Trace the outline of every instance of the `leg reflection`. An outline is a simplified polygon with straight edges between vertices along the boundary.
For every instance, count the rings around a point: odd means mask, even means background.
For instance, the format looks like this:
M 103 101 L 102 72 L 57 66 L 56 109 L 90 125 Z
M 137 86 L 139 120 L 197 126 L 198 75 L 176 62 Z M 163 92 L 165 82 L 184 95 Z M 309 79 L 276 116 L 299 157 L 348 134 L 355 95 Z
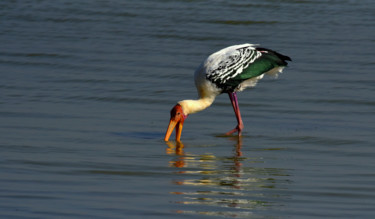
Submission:
M 273 161 L 267 163 L 264 157 L 264 151 L 259 152 L 253 149 L 251 154 L 246 156 L 242 151 L 243 140 L 247 140 L 240 137 L 235 136 L 229 138 L 227 146 L 234 148 L 227 155 L 223 155 L 223 151 L 217 150 L 226 150 L 229 148 L 221 147 L 207 147 L 207 152 L 202 154 L 193 154 L 185 151 L 183 143 L 167 142 L 167 146 L 166 153 L 174 157 L 169 163 L 172 168 L 183 168 L 182 170 L 174 171 L 175 177 L 171 183 L 175 185 L 170 193 L 178 196 L 173 202 L 181 205 L 181 209 L 176 210 L 177 213 L 232 217 L 245 217 L 254 216 L 254 212 L 258 212 L 262 215 L 262 211 L 267 212 L 271 210 L 283 208 L 283 199 L 289 199 L 283 192 L 288 189 L 290 183 L 288 170 L 272 166 Z M 247 151 L 254 146 L 246 145 Z M 272 161 L 278 158 L 270 156 Z M 208 210 L 202 211 L 203 207 Z M 269 153 L 275 152 L 270 150 Z

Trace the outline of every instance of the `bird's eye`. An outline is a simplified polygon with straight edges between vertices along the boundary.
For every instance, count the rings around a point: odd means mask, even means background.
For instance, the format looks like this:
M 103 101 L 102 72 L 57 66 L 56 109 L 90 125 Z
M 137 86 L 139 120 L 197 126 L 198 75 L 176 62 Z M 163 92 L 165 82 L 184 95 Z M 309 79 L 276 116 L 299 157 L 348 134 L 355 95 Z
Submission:
M 180 112 L 178 112 L 177 115 L 180 115 Z

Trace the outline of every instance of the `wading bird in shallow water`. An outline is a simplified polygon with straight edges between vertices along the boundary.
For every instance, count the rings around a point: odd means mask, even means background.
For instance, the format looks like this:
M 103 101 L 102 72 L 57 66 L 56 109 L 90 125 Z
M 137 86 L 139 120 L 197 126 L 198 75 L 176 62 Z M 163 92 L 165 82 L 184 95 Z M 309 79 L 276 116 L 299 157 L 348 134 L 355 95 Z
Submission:
M 277 76 L 278 73 L 282 71 L 284 67 L 288 65 L 287 60 L 292 61 L 289 57 L 269 49 L 259 47 L 254 44 L 243 44 L 241 45 L 236 45 L 225 48 L 209 56 L 198 68 L 195 73 L 195 83 L 199 96 L 199 100 L 183 100 L 173 107 L 170 113 L 171 117 L 164 140 L 168 141 L 175 127 L 176 129 L 176 141 L 180 141 L 183 124 L 188 115 L 203 110 L 212 104 L 216 96 L 222 93 L 228 93 L 232 105 L 238 122 L 237 126 L 232 130 L 226 133 L 227 136 L 237 132 L 240 137 L 244 126 L 241 116 L 237 99 L 236 92 L 244 90 L 247 87 L 251 87 L 255 86 L 258 80 L 262 79 L 265 74 Z

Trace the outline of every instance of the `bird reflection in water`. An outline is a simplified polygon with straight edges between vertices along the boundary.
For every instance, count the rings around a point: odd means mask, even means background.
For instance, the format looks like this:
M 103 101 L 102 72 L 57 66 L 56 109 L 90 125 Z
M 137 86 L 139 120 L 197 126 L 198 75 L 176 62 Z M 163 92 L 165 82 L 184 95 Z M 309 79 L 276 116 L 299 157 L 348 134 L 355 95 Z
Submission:
M 177 160 L 170 161 L 171 166 L 178 167 L 180 168 L 185 166 L 186 162 L 185 161 L 184 152 L 183 150 L 184 146 L 182 142 L 176 142 L 175 144 L 169 141 L 165 143 L 167 144 L 167 146 L 166 153 L 172 155 L 178 155 Z
M 167 144 L 166 153 L 170 155 L 178 155 L 177 160 L 170 161 L 171 166 L 178 167 L 185 167 L 186 163 L 185 160 L 190 158 L 185 157 L 184 149 L 184 145 L 183 143 L 179 141 L 175 142 L 167 141 L 166 144 Z M 241 148 L 242 144 L 242 137 L 235 137 L 231 136 L 230 139 L 233 140 L 237 140 L 237 142 L 234 148 L 234 152 L 235 156 L 233 158 L 235 162 L 236 165 L 241 165 L 238 158 L 242 156 Z
M 264 163 L 264 157 L 245 157 L 241 151 L 242 145 L 242 137 L 231 137 L 230 140 L 235 142 L 232 155 L 227 157 L 222 157 L 207 153 L 200 155 L 195 155 L 184 151 L 184 144 L 181 142 L 174 143 L 166 141 L 167 145 L 166 153 L 174 157 L 169 163 L 170 167 L 180 169 L 173 172 L 178 176 L 179 180 L 173 180 L 173 184 L 177 185 L 179 191 L 172 191 L 171 194 L 179 195 L 182 200 L 172 202 L 184 205 L 184 210 L 178 210 L 177 213 L 192 214 L 199 214 L 230 217 L 247 217 L 250 215 L 254 216 L 252 210 L 269 210 L 273 208 L 280 208 L 279 199 L 285 198 L 282 191 L 286 189 L 290 183 L 289 176 L 284 169 L 258 167 Z M 222 211 L 218 211 L 217 207 L 224 207 Z M 192 186 L 197 188 L 192 191 Z M 201 211 L 204 206 L 205 211 Z

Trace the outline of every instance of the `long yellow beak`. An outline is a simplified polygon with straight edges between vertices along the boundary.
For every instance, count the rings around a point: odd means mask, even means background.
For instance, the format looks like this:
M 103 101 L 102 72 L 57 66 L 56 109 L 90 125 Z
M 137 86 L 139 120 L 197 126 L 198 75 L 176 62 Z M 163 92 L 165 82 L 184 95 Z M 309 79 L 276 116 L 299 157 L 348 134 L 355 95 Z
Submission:
M 177 122 L 171 119 L 169 123 L 168 127 L 164 140 L 167 141 L 168 141 L 172 133 L 174 128 L 176 127 L 176 141 L 179 142 L 180 142 L 181 135 L 183 126 L 183 123 L 181 122 Z

